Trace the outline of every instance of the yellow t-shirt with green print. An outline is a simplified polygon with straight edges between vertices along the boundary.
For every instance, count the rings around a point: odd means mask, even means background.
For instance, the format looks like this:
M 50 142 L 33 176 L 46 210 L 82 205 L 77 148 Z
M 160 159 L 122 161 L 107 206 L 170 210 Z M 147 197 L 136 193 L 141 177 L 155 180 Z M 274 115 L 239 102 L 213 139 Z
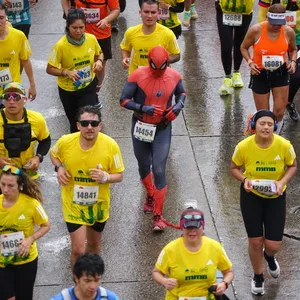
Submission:
M 38 254 L 37 246 L 35 240 L 32 244 L 28 256 L 22 257 L 16 255 L 11 255 L 7 256 L 3 254 L 3 251 L 11 246 L 5 240 L 6 235 L 12 233 L 23 232 L 24 238 L 31 236 L 35 231 L 35 225 L 39 226 L 48 222 L 48 217 L 43 208 L 41 204 L 35 199 L 27 195 L 20 193 L 17 201 L 12 207 L 8 208 L 3 208 L 3 195 L 0 195 L 0 244 L 1 242 L 0 249 L 1 254 L 0 257 L 0 268 L 6 267 L 8 265 L 19 265 L 31 262 L 32 261 L 37 258 Z
M 109 218 L 110 198 L 110 183 L 101 184 L 95 181 L 90 176 L 88 171 L 92 168 L 98 168 L 110 174 L 124 172 L 124 167 L 122 157 L 118 144 L 110 137 L 100 132 L 94 145 L 89 150 L 83 150 L 80 146 L 79 140 L 80 136 L 80 132 L 75 133 L 62 136 L 51 149 L 51 155 L 61 161 L 71 176 L 69 184 L 62 187 L 62 208 L 65 221 L 76 224 L 88 225 L 92 225 L 96 222 L 104 222 Z M 93 204 L 87 201 L 97 202 Z

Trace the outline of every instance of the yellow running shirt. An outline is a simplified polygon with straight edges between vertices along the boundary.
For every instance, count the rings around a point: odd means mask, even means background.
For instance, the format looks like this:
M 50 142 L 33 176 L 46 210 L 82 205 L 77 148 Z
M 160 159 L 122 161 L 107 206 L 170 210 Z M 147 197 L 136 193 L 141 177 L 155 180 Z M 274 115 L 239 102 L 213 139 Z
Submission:
M 4 40 L 0 40 L 0 96 L 3 92 L 3 85 L 12 82 L 22 82 L 20 71 L 20 60 L 28 60 L 32 52 L 31 51 L 30 45 L 25 35 L 22 31 L 15 29 L 7 25 L 8 33 Z
M 129 70 L 129 74 L 130 74 L 139 67 L 148 65 L 148 54 L 152 47 L 159 45 L 165 47 L 169 54 L 170 55 L 179 54 L 180 50 L 175 36 L 173 32 L 168 28 L 157 23 L 155 29 L 152 33 L 147 35 L 143 33 L 142 28 L 143 25 L 141 24 L 131 27 L 126 31 L 123 39 L 120 45 L 121 49 L 126 51 L 131 52 L 130 65 Z
M 62 186 L 62 207 L 65 221 L 71 223 L 87 225 L 92 225 L 96 222 L 104 222 L 109 218 L 110 198 L 110 183 L 101 184 L 92 180 L 89 174 L 89 169 L 98 167 L 109 174 L 116 173 L 120 173 L 124 171 L 124 166 L 120 150 L 118 144 L 111 138 L 103 133 L 99 133 L 96 141 L 92 148 L 88 150 L 83 150 L 80 146 L 79 142 L 80 132 L 75 133 L 62 136 L 50 150 L 52 155 L 63 163 L 66 169 L 71 175 L 70 183 L 66 186 Z M 95 204 L 86 204 L 88 201 L 95 202 Z
M 30 197 L 20 192 L 17 202 L 12 207 L 8 208 L 3 208 L 3 195 L 0 195 L 0 234 L 5 238 L 5 234 L 9 234 L 19 232 L 23 232 L 25 238 L 31 236 L 35 231 L 34 225 L 39 226 L 48 222 L 48 217 L 43 208 L 41 204 L 37 200 Z M 23 258 L 17 255 L 3 256 L 1 251 L 0 260 L 0 267 L 2 268 L 10 264 L 19 265 L 27 263 L 32 261 L 37 258 L 38 252 L 36 242 L 31 245 L 30 251 L 28 256 Z M 8 245 L 1 239 L 1 244 L 4 243 L 1 247 L 7 249 Z
M 220 5 L 224 13 L 238 13 L 246 15 L 248 15 L 253 11 L 254 1 L 255 0 L 220 0 Z
M 169 18 L 167 19 L 159 20 L 158 22 L 164 26 L 165 26 L 169 28 L 173 28 L 178 26 L 182 23 L 181 22 L 178 16 L 178 13 L 168 10 Z M 170 5 L 175 7 L 177 4 L 178 3 L 182 3 L 185 1 L 183 0 L 164 0 L 163 2 Z M 161 11 L 160 9 L 159 11 Z M 163 9 L 162 11 L 164 11 Z
M 30 145 L 27 150 L 21 152 L 20 157 L 11 158 L 11 163 L 16 165 L 16 167 L 21 168 L 27 163 L 29 159 L 35 156 L 35 147 L 38 142 L 47 138 L 50 134 L 45 120 L 43 116 L 38 112 L 27 110 L 28 121 L 31 125 L 31 132 L 32 140 Z M 9 158 L 8 152 L 4 145 L 4 131 L 3 126 L 4 122 L 2 117 L 0 113 L 0 157 Z M 7 119 L 8 124 L 17 124 L 24 123 L 24 119 L 18 121 L 14 121 Z M 38 175 L 31 178 L 35 179 L 40 176 Z
M 178 297 L 195 297 L 206 296 L 207 300 L 211 300 L 215 299 L 213 294 L 208 294 L 208 288 L 216 282 L 216 274 L 217 270 L 224 271 L 232 267 L 232 265 L 224 249 L 220 243 L 212 239 L 202 235 L 202 244 L 200 250 L 193 252 L 189 251 L 184 245 L 182 236 L 166 245 L 160 254 L 156 263 L 155 267 L 164 274 L 167 274 L 169 278 L 173 278 L 177 279 L 177 286 L 171 290 L 166 291 L 166 295 L 165 300 L 178 300 Z
M 294 149 L 290 142 L 284 138 L 274 133 L 274 139 L 270 147 L 266 148 L 261 148 L 256 144 L 254 135 L 248 137 L 239 143 L 236 147 L 231 160 L 239 167 L 244 166 L 245 170 L 243 174 L 250 180 L 261 179 L 276 180 L 280 180 L 285 173 L 285 166 L 291 166 L 295 160 L 296 156 Z M 266 196 L 259 193 L 253 189 L 252 192 L 257 195 L 264 198 L 275 198 L 279 195 Z M 287 189 L 285 185 L 283 190 Z
M 89 85 L 93 81 L 95 74 L 92 69 L 94 62 L 94 56 L 98 56 L 102 52 L 100 47 L 94 35 L 85 33 L 86 38 L 84 43 L 79 46 L 69 43 L 65 35 L 55 44 L 49 56 L 48 63 L 54 67 L 58 68 L 62 70 L 75 70 L 82 71 L 83 74 L 80 85 L 76 86 L 70 78 L 66 77 L 58 76 L 58 86 L 64 90 L 69 91 L 74 91 L 82 89 Z

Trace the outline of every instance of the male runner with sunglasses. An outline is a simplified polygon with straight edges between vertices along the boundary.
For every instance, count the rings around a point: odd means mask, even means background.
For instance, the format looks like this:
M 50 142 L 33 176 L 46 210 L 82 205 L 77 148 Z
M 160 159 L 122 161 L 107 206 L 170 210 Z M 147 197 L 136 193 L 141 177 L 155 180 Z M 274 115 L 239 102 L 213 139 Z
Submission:
M 14 165 L 25 170 L 28 175 L 33 179 L 37 179 L 39 175 L 37 171 L 41 162 L 43 161 L 43 157 L 47 154 L 50 148 L 51 142 L 50 134 L 44 117 L 38 112 L 28 110 L 24 107 L 26 103 L 27 99 L 25 95 L 25 90 L 21 84 L 17 82 L 12 82 L 4 86 L 2 98 L 4 109 L 0 110 L 0 165 L 1 169 L 5 165 Z M 35 150 L 37 144 L 36 152 Z
M 124 167 L 121 154 L 118 144 L 110 137 L 100 132 L 102 127 L 100 110 L 92 106 L 83 106 L 78 113 L 78 120 L 77 125 L 79 132 L 62 136 L 50 150 L 52 163 L 54 164 L 58 182 L 62 187 L 62 206 L 64 217 L 71 239 L 71 264 L 73 265 L 80 254 L 87 253 L 99 253 L 101 244 L 101 234 L 109 217 L 110 199 L 110 183 L 122 182 Z

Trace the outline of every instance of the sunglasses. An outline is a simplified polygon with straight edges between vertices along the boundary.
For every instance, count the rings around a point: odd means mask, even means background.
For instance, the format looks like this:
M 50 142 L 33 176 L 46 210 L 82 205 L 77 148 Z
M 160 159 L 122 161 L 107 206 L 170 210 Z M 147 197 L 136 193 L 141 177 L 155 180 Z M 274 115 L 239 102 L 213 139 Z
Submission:
M 100 126 L 99 125 L 101 121 L 95 120 L 80 120 L 79 122 L 82 127 L 88 127 L 90 124 L 93 128 L 94 127 Z
M 21 173 L 21 169 L 18 168 L 10 165 L 5 165 L 2 169 L 3 172 L 9 172 L 10 170 L 10 173 L 16 175 L 20 175 Z
M 188 220 L 194 220 L 198 221 L 202 219 L 203 219 L 201 215 L 193 214 L 187 214 L 183 216 L 183 219 Z
M 23 97 L 24 96 L 18 93 L 12 92 L 8 93 L 6 93 L 2 95 L 2 97 L 4 100 L 11 101 L 11 100 L 16 101 L 18 101 L 16 102 L 20 101 Z

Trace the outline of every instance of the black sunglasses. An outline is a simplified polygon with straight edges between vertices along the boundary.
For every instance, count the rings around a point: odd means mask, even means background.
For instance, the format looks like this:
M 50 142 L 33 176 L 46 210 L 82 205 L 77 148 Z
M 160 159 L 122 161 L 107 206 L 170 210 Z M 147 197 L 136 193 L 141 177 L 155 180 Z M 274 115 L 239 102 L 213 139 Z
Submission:
M 80 120 L 79 122 L 82 127 L 88 127 L 90 124 L 93 128 L 94 127 L 100 126 L 99 125 L 101 121 L 95 120 Z

